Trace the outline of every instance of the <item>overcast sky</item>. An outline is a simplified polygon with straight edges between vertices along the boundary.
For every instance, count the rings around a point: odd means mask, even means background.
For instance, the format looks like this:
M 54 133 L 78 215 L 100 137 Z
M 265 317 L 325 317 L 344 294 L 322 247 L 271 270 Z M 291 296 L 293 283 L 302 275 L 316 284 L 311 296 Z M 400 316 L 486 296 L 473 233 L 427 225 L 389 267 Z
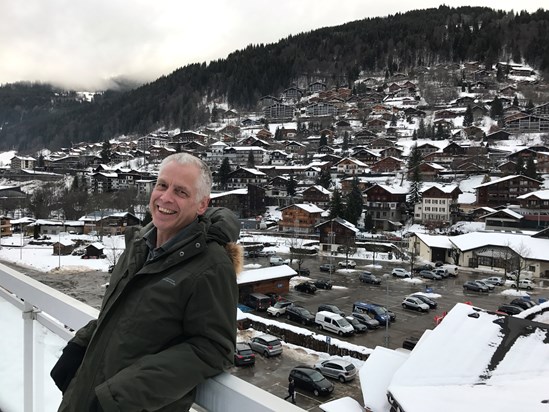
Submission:
M 151 0 L 31 0 L 19 1 L 1 0 L 0 19 L 0 84 L 23 80 L 52 82 L 80 90 L 98 90 L 105 87 L 107 79 L 122 76 L 151 81 L 189 63 L 204 62 L 225 57 L 231 52 L 245 47 L 250 44 L 273 43 L 289 35 L 370 17 L 385 16 L 414 9 L 432 8 L 444 3 L 454 7 L 465 5 L 480 5 L 498 9 L 533 12 L 544 5 L 542 0 L 458 0 L 454 1 L 420 0 L 413 2 L 398 0 L 371 1 L 367 0 L 276 0 L 211 0 L 205 1 Z

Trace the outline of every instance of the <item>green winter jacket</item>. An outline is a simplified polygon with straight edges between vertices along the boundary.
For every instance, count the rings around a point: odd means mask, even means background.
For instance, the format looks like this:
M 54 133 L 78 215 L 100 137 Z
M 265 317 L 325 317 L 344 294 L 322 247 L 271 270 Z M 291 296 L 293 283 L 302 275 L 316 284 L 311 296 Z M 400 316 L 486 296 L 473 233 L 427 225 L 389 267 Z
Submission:
M 65 392 L 59 411 L 68 412 L 98 411 L 113 412 L 156 411 L 187 411 L 193 403 L 196 385 L 219 373 L 232 364 L 236 337 L 236 309 L 238 294 L 236 280 L 237 265 L 242 265 L 242 250 L 235 243 L 239 234 L 239 222 L 230 210 L 221 208 L 209 208 L 190 232 L 167 256 L 145 264 L 149 250 L 142 237 L 153 225 L 129 231 L 126 235 L 126 248 L 114 270 L 103 301 L 99 317 L 78 331 L 71 341 L 87 348 L 83 361 L 76 375 Z

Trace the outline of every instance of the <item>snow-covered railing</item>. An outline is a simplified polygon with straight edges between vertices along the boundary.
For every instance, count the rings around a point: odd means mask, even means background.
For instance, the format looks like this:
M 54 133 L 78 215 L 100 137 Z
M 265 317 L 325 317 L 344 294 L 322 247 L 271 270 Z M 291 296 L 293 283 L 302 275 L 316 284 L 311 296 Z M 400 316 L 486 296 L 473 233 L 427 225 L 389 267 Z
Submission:
M 34 412 L 34 384 L 49 378 L 49 370 L 44 370 L 43 365 L 35 365 L 34 361 L 36 352 L 33 329 L 36 321 L 52 332 L 65 340 L 71 339 L 75 331 L 99 315 L 97 310 L 77 300 L 8 267 L 0 263 L 0 297 L 11 303 L 21 311 L 24 325 L 23 342 L 23 412 Z M 210 412 L 222 411 L 231 412 L 250 410 L 261 412 L 280 411 L 298 412 L 303 410 L 261 389 L 227 373 L 223 373 L 198 386 L 195 410 L 203 408 Z M 18 361 L 14 356 L 14 362 Z

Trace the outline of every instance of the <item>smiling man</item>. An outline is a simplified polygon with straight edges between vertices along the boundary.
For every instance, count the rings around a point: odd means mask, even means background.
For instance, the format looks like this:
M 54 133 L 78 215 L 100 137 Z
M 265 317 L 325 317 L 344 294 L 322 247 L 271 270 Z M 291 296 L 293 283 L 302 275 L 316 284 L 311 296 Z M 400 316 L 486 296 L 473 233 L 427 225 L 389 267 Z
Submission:
M 64 394 L 59 411 L 188 411 L 194 401 L 195 387 L 206 379 L 217 374 L 232 363 L 235 346 L 237 297 L 236 274 L 242 267 L 242 250 L 235 243 L 239 235 L 239 222 L 231 211 L 221 208 L 208 208 L 211 185 L 211 174 L 206 164 L 192 155 L 180 153 L 167 157 L 161 164 L 158 179 L 149 201 L 152 222 L 144 228 L 127 229 L 126 249 L 113 271 L 98 319 L 83 327 L 67 345 L 51 373 L 53 379 Z

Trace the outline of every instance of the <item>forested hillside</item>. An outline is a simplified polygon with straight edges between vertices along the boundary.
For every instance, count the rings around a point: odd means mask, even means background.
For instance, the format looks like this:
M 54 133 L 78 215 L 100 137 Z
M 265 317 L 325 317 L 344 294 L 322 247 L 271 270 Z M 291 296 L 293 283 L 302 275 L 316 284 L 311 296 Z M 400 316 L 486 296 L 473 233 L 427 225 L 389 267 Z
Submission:
M 261 95 L 276 95 L 300 79 L 324 81 L 330 86 L 350 86 L 362 73 L 391 74 L 398 72 L 411 72 L 416 68 L 450 62 L 479 61 L 491 67 L 498 61 L 526 62 L 547 79 L 549 72 L 549 11 L 540 10 L 532 14 L 525 12 L 516 14 L 479 7 L 453 8 L 442 6 L 436 9 L 419 10 L 382 18 L 371 18 L 288 37 L 274 44 L 251 45 L 222 59 L 206 64 L 191 64 L 131 91 L 109 91 L 97 96 L 92 103 L 72 99 L 70 94 L 46 85 L 15 84 L 0 86 L 0 149 L 13 149 L 30 153 L 40 147 L 60 148 L 82 141 L 96 142 L 123 134 L 143 134 L 161 127 L 191 129 L 207 122 L 210 116 L 208 104 L 214 101 L 227 102 L 229 106 L 242 111 L 254 108 Z

